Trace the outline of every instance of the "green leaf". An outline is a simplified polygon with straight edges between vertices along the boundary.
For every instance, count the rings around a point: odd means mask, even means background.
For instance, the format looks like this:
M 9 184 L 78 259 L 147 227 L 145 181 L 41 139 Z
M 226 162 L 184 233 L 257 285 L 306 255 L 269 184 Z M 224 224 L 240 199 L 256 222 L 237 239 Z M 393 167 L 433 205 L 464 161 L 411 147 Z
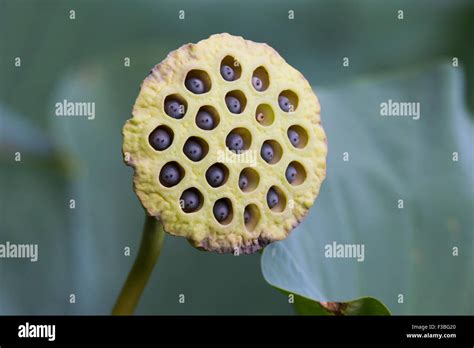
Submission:
M 389 315 L 391 314 L 387 307 L 380 301 L 372 297 L 365 297 L 346 302 L 331 302 L 321 303 L 303 296 L 291 293 L 282 289 L 278 289 L 288 297 L 290 303 L 293 303 L 296 313 L 300 315 L 317 315 L 321 316 L 336 315 L 344 315 L 348 316 L 355 315 Z
M 464 107 L 461 72 L 450 65 L 439 65 L 377 79 L 363 80 L 325 90 L 317 90 L 322 109 L 322 121 L 327 133 L 329 152 L 326 178 L 317 201 L 299 227 L 285 240 L 268 246 L 262 256 L 262 271 L 265 278 L 271 285 L 318 301 L 339 302 L 370 295 L 382 300 L 394 314 L 474 314 L 474 272 L 473 214 L 474 208 L 473 129 Z M 419 120 L 406 117 L 387 117 L 380 114 L 381 103 L 391 100 L 397 102 L 420 102 L 421 116 Z M 334 242 L 341 244 L 356 244 L 364 246 L 364 258 L 358 261 L 354 258 L 325 258 L 326 247 Z M 459 161 L 453 161 L 453 152 L 458 153 Z M 342 160 L 345 152 L 349 153 L 349 161 Z M 362 309 L 370 308 L 369 303 L 363 302 Z M 399 208 L 399 199 L 403 199 L 403 209 Z

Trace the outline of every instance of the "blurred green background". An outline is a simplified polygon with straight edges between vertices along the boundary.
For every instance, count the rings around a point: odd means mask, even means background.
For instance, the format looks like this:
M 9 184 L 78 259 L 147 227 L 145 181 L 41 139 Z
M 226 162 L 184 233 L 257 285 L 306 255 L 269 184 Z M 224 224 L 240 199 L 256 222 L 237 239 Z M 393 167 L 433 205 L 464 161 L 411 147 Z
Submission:
M 292 65 L 302 72 L 320 94 L 323 124 L 327 125 L 330 153 L 328 183 L 331 178 L 331 164 L 344 148 L 346 138 L 337 133 L 351 122 L 351 112 L 362 114 L 375 89 L 362 87 L 353 81 L 363 80 L 369 83 L 402 71 L 408 77 L 396 82 L 395 96 L 403 98 L 405 87 L 415 94 L 423 88 L 423 96 L 429 96 L 432 88 L 446 121 L 450 125 L 451 106 L 474 109 L 474 3 L 470 1 L 258 1 L 24 1 L 0 0 L 0 243 L 39 243 L 39 261 L 0 259 L 0 314 L 108 314 L 132 263 L 141 235 L 143 211 L 132 190 L 132 171 L 121 162 L 121 127 L 129 117 L 140 83 L 154 65 L 164 59 L 168 52 L 188 42 L 196 42 L 214 33 L 226 32 L 271 45 Z M 268 285 L 262 276 L 259 255 L 243 256 L 218 255 L 197 251 L 183 239 L 167 236 L 163 252 L 137 310 L 138 314 L 290 314 L 294 311 L 285 296 Z M 465 192 L 462 198 L 449 200 L 450 209 L 461 213 L 460 239 L 466 247 L 461 269 L 444 269 L 437 279 L 425 280 L 446 285 L 445 274 L 454 275 L 445 293 L 446 300 L 459 294 L 468 311 L 473 314 L 472 301 L 466 300 L 473 287 L 473 216 L 472 128 L 463 141 L 470 166 L 443 181 L 441 172 L 436 175 L 441 188 L 437 199 L 441 199 L 452 183 L 458 183 L 457 190 Z M 96 119 L 55 117 L 54 104 L 63 100 L 96 102 Z M 438 63 L 449 66 L 453 57 L 459 57 L 456 84 L 445 83 L 451 75 L 442 69 L 429 80 L 418 72 Z M 365 177 L 354 176 L 351 182 L 344 181 L 352 204 L 357 205 L 357 197 L 366 193 L 353 188 L 366 186 Z M 420 151 L 438 135 L 456 139 L 457 127 L 420 138 Z M 390 244 L 390 239 L 383 239 L 377 223 L 363 225 L 369 236 L 378 234 L 377 243 Z M 281 267 L 266 279 L 274 285 L 284 287 L 285 267 Z M 326 296 L 327 292 L 298 290 L 297 277 L 285 287 L 309 295 Z M 353 141 L 370 139 L 373 128 L 359 128 Z M 383 194 L 385 185 L 382 179 L 371 185 L 375 198 Z M 326 289 L 346 288 L 347 284 L 335 275 Z M 396 163 L 404 155 L 387 146 L 384 153 Z M 364 164 L 377 172 L 380 161 L 369 156 Z M 341 202 L 327 200 L 328 206 L 354 213 Z M 274 249 L 291 247 L 298 235 L 296 230 L 288 242 L 279 243 Z M 379 139 L 392 139 L 393 129 L 383 126 Z M 393 224 L 394 214 L 385 216 L 383 210 L 377 212 L 379 220 Z M 391 97 L 393 84 L 380 83 L 375 85 Z M 342 67 L 342 57 L 350 57 L 350 67 Z M 351 218 L 342 226 L 351 234 Z M 456 284 L 456 276 L 467 281 L 460 288 Z M 187 296 L 185 305 L 178 302 L 179 293 Z M 22 154 L 22 162 L 13 161 L 17 150 Z M 131 257 L 124 256 L 123 248 L 131 246 Z M 76 199 L 76 209 L 69 209 L 69 199 Z M 76 304 L 69 304 L 69 294 L 76 294 Z M 21 67 L 14 67 L 15 57 L 21 57 Z M 421 185 L 431 173 L 416 178 Z M 325 114 L 325 98 L 333 114 Z M 131 67 L 124 67 L 124 57 L 131 59 Z M 179 10 L 185 10 L 185 20 L 178 19 Z M 397 19 L 398 10 L 404 10 L 404 20 Z M 294 10 L 295 20 L 288 19 L 289 10 Z M 75 10 L 75 20 L 70 20 L 70 10 Z M 419 275 L 415 266 L 412 275 L 415 279 Z M 395 182 L 403 172 L 394 172 Z M 414 265 L 407 263 L 402 266 L 410 270 Z M 473 124 L 460 122 L 465 129 Z M 455 92 L 454 98 L 441 98 Z M 430 201 L 433 197 L 425 197 L 421 203 Z M 316 208 L 325 204 L 319 199 Z

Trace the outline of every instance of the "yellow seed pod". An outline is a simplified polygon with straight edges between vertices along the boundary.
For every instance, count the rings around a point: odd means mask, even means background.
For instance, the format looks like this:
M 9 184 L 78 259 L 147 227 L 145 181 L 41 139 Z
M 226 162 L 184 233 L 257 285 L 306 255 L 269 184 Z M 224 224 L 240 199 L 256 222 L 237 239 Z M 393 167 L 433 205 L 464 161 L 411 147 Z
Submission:
M 320 122 L 320 108 L 318 100 L 304 76 L 291 66 L 271 47 L 224 33 L 214 35 L 196 44 L 187 44 L 169 54 L 166 59 L 154 67 L 143 82 L 132 112 L 133 117 L 127 121 L 123 129 L 123 151 L 125 163 L 134 168 L 134 189 L 147 213 L 159 219 L 168 233 L 186 238 L 196 247 L 216 252 L 253 253 L 271 242 L 281 240 L 300 222 L 316 198 L 325 175 L 327 147 L 325 134 Z M 219 183 L 215 186 L 208 174 L 213 172 Z

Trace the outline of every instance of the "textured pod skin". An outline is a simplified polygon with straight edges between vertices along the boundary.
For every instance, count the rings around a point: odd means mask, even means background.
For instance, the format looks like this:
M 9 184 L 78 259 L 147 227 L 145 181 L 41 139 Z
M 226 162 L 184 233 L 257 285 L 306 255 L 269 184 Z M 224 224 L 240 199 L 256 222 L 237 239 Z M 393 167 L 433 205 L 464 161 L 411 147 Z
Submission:
M 319 193 L 320 186 L 325 177 L 327 148 L 325 134 L 320 122 L 320 105 L 309 84 L 300 72 L 288 65 L 278 53 L 266 44 L 257 43 L 224 33 L 215 35 L 196 44 L 187 44 L 169 54 L 167 58 L 153 68 L 142 84 L 132 112 L 133 117 L 127 121 L 123 129 L 123 153 L 126 164 L 134 168 L 134 189 L 147 213 L 161 220 L 167 233 L 187 238 L 195 247 L 217 252 L 252 253 L 272 242 L 284 239 L 288 234 L 303 218 Z M 226 147 L 226 137 L 234 128 L 246 128 L 251 134 L 251 144 L 248 150 L 252 152 L 254 163 L 241 163 Z M 194 94 L 185 87 L 185 78 L 190 70 L 206 71 L 212 84 L 210 90 L 202 94 Z M 148 142 L 149 134 L 160 125 L 168 126 L 174 133 L 173 144 L 165 150 L 157 153 Z M 184 170 L 184 177 L 177 185 L 169 188 L 162 186 L 158 177 L 161 168 L 170 161 L 177 161 Z M 208 143 L 209 151 L 200 162 L 191 162 L 182 151 L 184 143 L 191 136 L 200 137 Z M 196 125 L 195 119 L 200 107 L 210 105 L 218 111 L 220 121 L 214 130 L 203 130 Z M 179 200 L 183 191 L 192 187 L 198 189 L 203 195 L 202 205 L 198 211 L 186 214 L 181 208 Z M 173 119 L 164 113 L 164 101 L 167 96 L 179 94 L 187 102 L 187 111 L 182 119 Z M 212 188 L 206 181 L 206 170 L 215 163 L 224 163 L 230 171 L 224 186 Z M 271 139 L 279 142 L 282 148 L 281 158 L 276 164 L 268 164 L 259 156 L 263 142 Z M 221 61 L 227 56 L 233 56 L 241 67 L 241 76 L 234 81 L 225 81 L 220 74 Z M 221 198 L 229 198 L 233 210 L 232 219 L 226 224 L 221 224 L 213 217 L 213 204 Z M 247 167 L 252 167 L 259 175 L 258 186 L 251 192 L 242 192 L 238 185 L 240 172 Z M 246 107 L 244 112 L 238 115 L 230 113 L 225 102 L 226 93 L 237 90 L 246 96 Z M 295 186 L 286 181 L 285 170 L 291 161 L 297 161 L 305 168 L 306 174 L 303 182 Z M 278 95 L 285 90 L 292 90 L 298 98 L 298 106 L 294 112 L 286 113 L 278 107 Z M 294 148 L 287 137 L 287 129 L 294 124 L 302 127 L 307 134 L 307 142 L 304 148 Z M 284 195 L 286 204 L 281 211 L 273 211 L 266 205 L 266 194 L 273 185 Z M 256 121 L 255 110 L 259 104 L 269 104 L 275 113 L 275 121 L 269 126 L 263 126 Z M 268 73 L 269 83 L 265 91 L 256 91 L 252 85 L 253 70 L 263 66 Z M 244 210 L 251 203 L 259 210 L 258 221 L 250 228 L 244 224 Z

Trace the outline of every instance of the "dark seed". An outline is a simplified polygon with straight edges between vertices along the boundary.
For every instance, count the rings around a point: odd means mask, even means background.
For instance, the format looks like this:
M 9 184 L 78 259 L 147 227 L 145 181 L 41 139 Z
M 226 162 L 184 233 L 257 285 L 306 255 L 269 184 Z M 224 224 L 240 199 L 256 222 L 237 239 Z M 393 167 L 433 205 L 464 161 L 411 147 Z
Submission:
M 233 81 L 235 77 L 235 73 L 233 69 L 229 66 L 225 65 L 222 65 L 220 71 L 223 78 L 227 81 Z
M 226 143 L 227 147 L 232 151 L 239 151 L 243 149 L 243 144 L 244 146 L 243 139 L 239 134 L 235 133 L 231 133 L 227 136 Z
M 267 194 L 267 203 L 270 209 L 271 209 L 277 205 L 279 201 L 279 199 L 278 195 L 274 189 L 272 188 L 270 188 Z
M 225 99 L 226 104 L 228 108 L 231 113 L 237 114 L 241 112 L 241 106 L 240 101 L 236 98 L 232 96 L 227 96 Z
M 285 176 L 286 174 L 286 178 L 290 184 L 293 183 L 297 176 L 297 171 L 295 167 L 290 164 L 287 168 L 286 171 Z
M 196 117 L 196 124 L 197 124 L 199 128 L 206 130 L 210 130 L 214 128 L 214 119 L 212 115 L 209 112 L 205 111 L 199 111 Z
M 223 183 L 225 175 L 224 170 L 219 165 L 215 164 L 214 163 L 206 172 L 206 178 L 209 184 L 213 187 L 217 187 L 221 185 Z
M 198 207 L 200 203 L 199 195 L 194 190 L 190 189 L 189 189 L 185 191 L 184 191 L 181 197 L 181 202 L 183 211 L 188 212 L 186 213 L 194 212 Z
M 274 156 L 274 150 L 272 146 L 268 143 L 264 143 L 262 146 L 261 151 L 261 157 L 268 163 L 270 163 Z
M 278 102 L 281 109 L 286 112 L 294 111 L 289 99 L 287 97 L 280 95 L 278 98 Z
M 178 119 L 182 118 L 184 115 L 184 105 L 175 100 L 165 101 L 165 110 L 166 114 L 173 118 Z
M 185 83 L 186 87 L 192 92 L 196 94 L 201 94 L 205 92 L 205 88 L 204 84 L 202 80 L 198 78 L 190 78 L 185 81 Z
M 163 185 L 167 187 L 170 187 L 175 185 L 179 182 L 180 178 L 180 172 L 176 164 L 172 163 L 167 163 L 162 169 L 160 173 L 160 180 Z
M 193 161 L 198 161 L 202 159 L 203 157 L 203 149 L 201 145 L 201 144 L 196 141 L 192 140 L 189 140 L 185 143 L 184 148 L 184 152 L 188 158 L 192 160 Z
M 220 200 L 216 202 L 213 208 L 213 213 L 216 219 L 220 222 L 226 219 L 229 213 L 229 207 L 227 203 L 223 200 Z
M 150 145 L 156 150 L 162 151 L 169 147 L 172 141 L 172 139 L 169 133 L 165 129 L 161 128 L 156 128 L 151 134 L 149 138 L 150 142 Z

